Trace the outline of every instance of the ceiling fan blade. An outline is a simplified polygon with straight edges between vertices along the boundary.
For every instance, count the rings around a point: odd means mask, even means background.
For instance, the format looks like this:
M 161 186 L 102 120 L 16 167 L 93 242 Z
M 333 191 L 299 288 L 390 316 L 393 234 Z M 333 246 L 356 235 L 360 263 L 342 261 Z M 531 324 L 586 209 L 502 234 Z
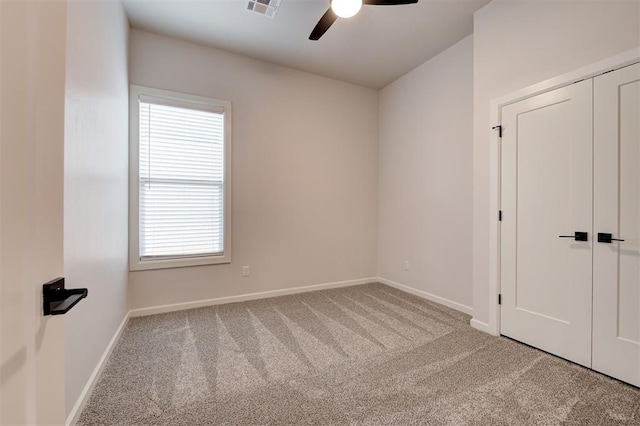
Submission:
M 418 0 L 363 0 L 363 4 L 372 5 L 398 5 L 413 4 L 418 3 Z
M 318 40 L 329 28 L 337 19 L 338 17 L 330 7 L 321 18 L 311 33 L 309 37 L 310 40 Z

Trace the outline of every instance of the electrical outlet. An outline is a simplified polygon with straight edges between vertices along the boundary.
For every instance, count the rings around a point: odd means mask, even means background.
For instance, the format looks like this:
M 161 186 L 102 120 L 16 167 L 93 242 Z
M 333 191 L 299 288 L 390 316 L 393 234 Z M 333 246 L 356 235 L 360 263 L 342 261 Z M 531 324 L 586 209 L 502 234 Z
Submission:
M 404 262 L 404 270 L 407 271 L 409 270 L 409 262 L 410 261 L 406 260 Z
M 242 276 L 244 277 L 248 277 L 250 274 L 250 267 L 247 265 L 242 267 Z

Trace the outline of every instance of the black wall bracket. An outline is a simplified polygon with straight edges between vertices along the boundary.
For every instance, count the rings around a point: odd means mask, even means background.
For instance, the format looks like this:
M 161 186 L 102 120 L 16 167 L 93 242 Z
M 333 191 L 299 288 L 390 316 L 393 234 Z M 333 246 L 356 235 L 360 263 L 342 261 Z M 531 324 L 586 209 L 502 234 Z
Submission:
M 44 284 L 43 285 L 43 315 L 61 315 L 66 313 L 82 299 L 87 297 L 88 293 L 88 289 L 84 288 L 76 289 L 65 289 L 65 280 L 62 276 Z

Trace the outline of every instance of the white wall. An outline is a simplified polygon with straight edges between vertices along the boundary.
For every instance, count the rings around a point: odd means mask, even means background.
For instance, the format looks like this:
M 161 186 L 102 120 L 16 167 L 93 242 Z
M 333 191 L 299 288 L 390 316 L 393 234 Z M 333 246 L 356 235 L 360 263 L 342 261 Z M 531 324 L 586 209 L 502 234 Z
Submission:
M 42 284 L 63 274 L 63 140 L 66 28 L 66 1 L 0 1 L 0 322 L 0 425 L 29 424 L 60 424 L 64 422 L 64 333 L 65 323 L 62 317 L 42 316 Z
M 472 303 L 472 175 L 473 37 L 469 36 L 381 90 L 379 110 L 379 232 L 378 269 L 381 277 L 412 287 L 469 307 Z M 404 260 L 409 261 L 409 271 L 404 270 Z
M 489 297 L 495 297 L 489 293 L 489 180 L 490 126 L 496 122 L 496 117 L 490 117 L 490 100 L 536 83 L 607 58 L 640 45 L 640 1 L 552 1 L 515 1 L 495 1 L 475 13 L 474 21 L 474 91 L 473 212 L 473 297 L 474 319 L 486 323 L 489 317 L 488 307 Z
M 108 344 L 128 311 L 127 292 L 128 268 L 128 79 L 127 71 L 128 22 L 119 1 L 86 1 L 71 0 L 68 6 L 64 166 L 64 266 L 67 288 L 88 287 L 88 297 L 66 314 L 66 413 L 70 413 Z
M 129 274 L 131 308 L 138 308 L 370 277 L 376 276 L 377 238 L 377 91 L 190 43 L 132 29 L 130 49 L 130 83 L 232 101 L 233 121 L 232 264 L 133 272 Z M 251 277 L 241 277 L 242 265 L 251 265 Z

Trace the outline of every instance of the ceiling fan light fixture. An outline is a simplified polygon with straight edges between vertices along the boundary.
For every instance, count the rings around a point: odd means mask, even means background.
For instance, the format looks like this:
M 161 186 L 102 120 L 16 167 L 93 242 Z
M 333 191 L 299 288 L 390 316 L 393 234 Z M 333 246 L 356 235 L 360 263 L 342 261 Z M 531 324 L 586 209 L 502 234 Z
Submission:
M 362 0 L 332 0 L 331 4 L 331 8 L 336 15 L 342 18 L 349 18 L 357 14 L 360 9 L 362 5 Z

